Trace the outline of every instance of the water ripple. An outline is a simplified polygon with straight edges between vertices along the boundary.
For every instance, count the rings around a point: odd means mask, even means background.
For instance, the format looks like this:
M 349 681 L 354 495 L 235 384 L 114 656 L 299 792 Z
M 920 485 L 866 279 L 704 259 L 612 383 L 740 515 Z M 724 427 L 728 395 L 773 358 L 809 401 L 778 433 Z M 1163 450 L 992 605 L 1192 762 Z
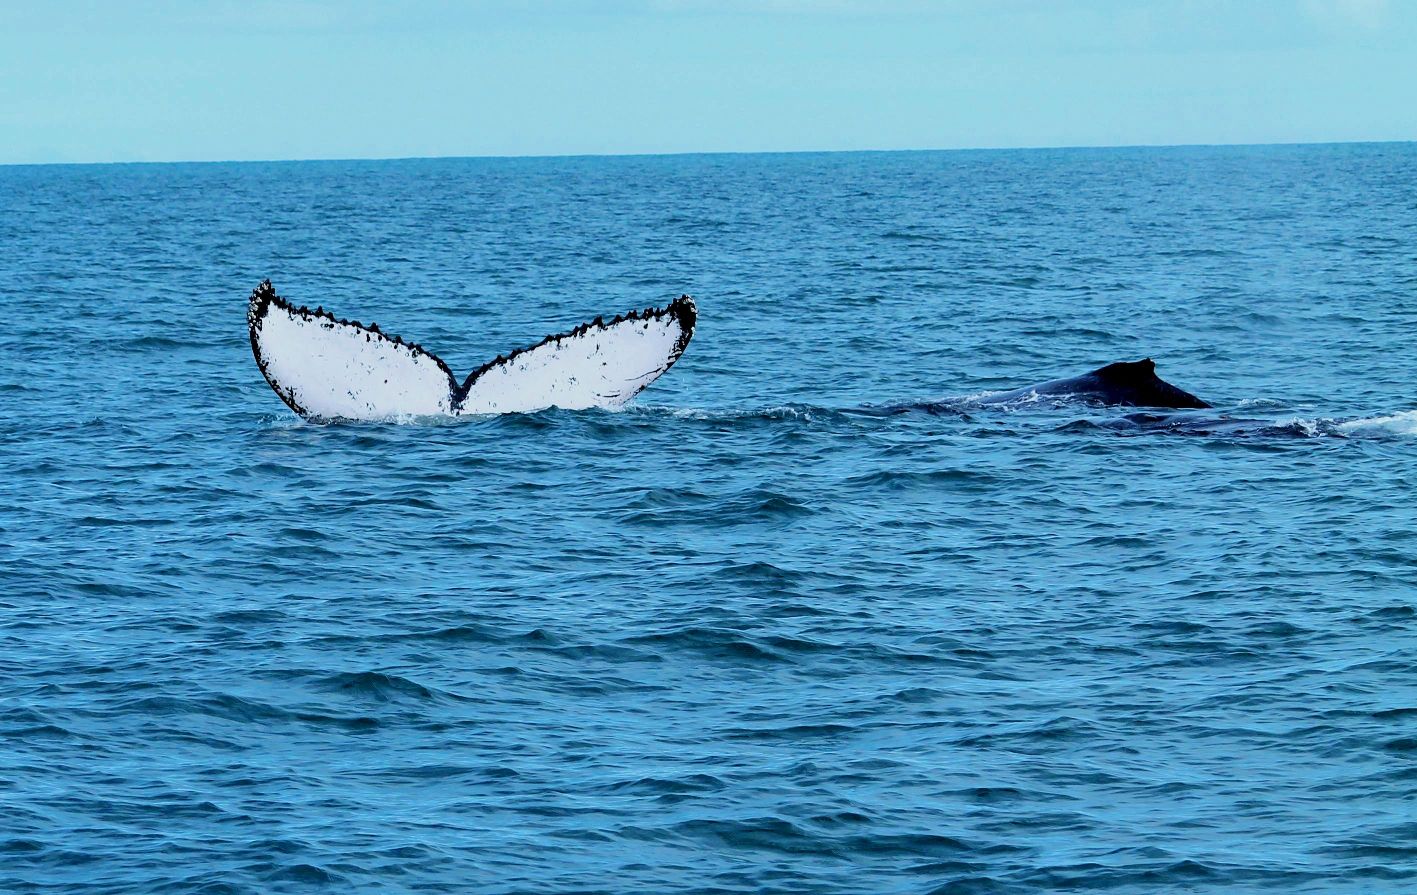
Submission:
M 1411 891 L 1417 888 L 1410 801 L 1417 777 L 1413 488 L 1417 228 L 1404 197 L 1417 167 L 1411 145 L 1328 147 L 0 168 L 0 279 L 14 351 L 0 352 L 0 831 L 0 892 L 440 892 L 926 893 Z M 694 293 L 701 326 L 683 361 L 628 409 L 379 425 L 308 425 L 286 412 L 255 370 L 244 330 L 244 296 L 265 275 L 293 298 L 388 322 L 464 369 L 582 320 Z M 1217 408 L 1176 421 L 1051 399 L 991 409 L 969 397 L 1146 355 Z

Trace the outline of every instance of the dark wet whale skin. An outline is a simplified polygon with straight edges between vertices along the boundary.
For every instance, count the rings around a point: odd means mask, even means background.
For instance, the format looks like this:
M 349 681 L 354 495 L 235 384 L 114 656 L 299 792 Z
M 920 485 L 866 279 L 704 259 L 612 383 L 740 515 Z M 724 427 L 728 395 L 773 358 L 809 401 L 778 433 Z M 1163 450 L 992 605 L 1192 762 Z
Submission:
M 987 395 L 977 399 L 973 403 L 984 405 L 1004 404 L 1026 398 L 1032 395 L 1070 397 L 1110 406 L 1125 406 L 1188 409 L 1210 408 L 1211 404 L 1161 379 L 1156 375 L 1154 362 L 1147 358 L 1139 361 L 1113 363 L 1076 377 L 1052 380 L 1018 389 Z
M 1308 437 L 1315 434 L 1298 421 L 1282 422 L 1261 419 L 1220 416 L 1206 414 L 1135 412 L 1113 419 L 1101 421 L 1082 420 L 1065 427 L 1078 430 L 1105 429 L 1127 434 L 1165 434 L 1233 437 Z

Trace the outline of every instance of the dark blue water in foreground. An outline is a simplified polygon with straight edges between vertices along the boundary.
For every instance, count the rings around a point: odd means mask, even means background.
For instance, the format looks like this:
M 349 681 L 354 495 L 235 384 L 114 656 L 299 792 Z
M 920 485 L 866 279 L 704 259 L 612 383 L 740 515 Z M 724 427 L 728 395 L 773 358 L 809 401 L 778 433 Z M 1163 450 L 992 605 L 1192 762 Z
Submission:
M 7 892 L 450 892 L 1113 893 L 1417 891 L 1417 145 L 1265 148 L 0 168 L 0 757 L 0 890 Z M 306 425 L 287 411 L 256 371 L 244 325 L 246 295 L 266 275 L 286 296 L 420 340 L 463 374 L 492 356 L 592 317 L 696 295 L 701 326 L 681 363 L 625 412 L 546 413 L 436 425 Z M 1276 424 L 1260 434 L 1130 434 L 1096 426 L 1121 412 L 1078 405 L 872 416 L 857 407 L 978 393 L 1148 356 L 1165 378 L 1235 414 Z

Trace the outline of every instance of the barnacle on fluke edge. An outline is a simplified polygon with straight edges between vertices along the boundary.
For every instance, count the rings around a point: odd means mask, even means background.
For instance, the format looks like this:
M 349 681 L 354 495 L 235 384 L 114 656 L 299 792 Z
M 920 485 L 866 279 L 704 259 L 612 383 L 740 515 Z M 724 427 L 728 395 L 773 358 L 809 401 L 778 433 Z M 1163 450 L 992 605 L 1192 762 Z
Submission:
M 693 336 L 697 311 L 692 298 L 685 294 L 664 308 L 629 312 L 606 322 L 602 317 L 494 359 L 471 373 L 460 385 L 442 359 L 418 345 L 381 332 L 377 326 L 341 319 L 319 307 L 295 306 L 278 295 L 268 279 L 253 290 L 248 307 L 248 327 L 253 354 L 265 379 L 288 406 L 303 417 L 325 420 L 379 420 L 414 416 L 525 412 L 554 407 L 569 409 L 622 406 L 676 363 Z

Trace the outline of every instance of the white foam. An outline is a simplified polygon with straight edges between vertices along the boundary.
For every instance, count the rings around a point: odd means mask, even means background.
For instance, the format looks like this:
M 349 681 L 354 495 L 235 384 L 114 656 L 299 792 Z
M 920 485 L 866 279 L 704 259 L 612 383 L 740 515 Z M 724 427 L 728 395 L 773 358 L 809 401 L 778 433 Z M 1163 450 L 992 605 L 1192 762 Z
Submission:
M 1339 424 L 1336 429 L 1345 434 L 1417 436 L 1417 410 L 1353 420 Z
M 1311 419 L 1298 417 L 1292 417 L 1287 419 L 1276 420 L 1275 426 L 1282 429 L 1287 429 L 1305 437 L 1315 437 L 1324 435 L 1332 432 L 1331 420 L 1316 418 Z

